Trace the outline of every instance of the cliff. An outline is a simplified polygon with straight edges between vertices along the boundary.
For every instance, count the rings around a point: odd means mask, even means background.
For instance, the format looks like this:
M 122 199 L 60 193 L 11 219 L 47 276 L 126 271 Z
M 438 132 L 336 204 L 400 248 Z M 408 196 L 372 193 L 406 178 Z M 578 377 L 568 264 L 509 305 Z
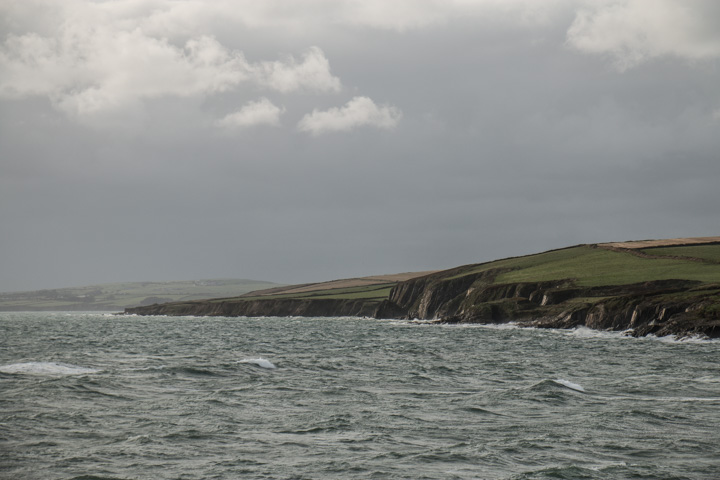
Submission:
M 720 285 L 709 285 L 698 281 L 678 280 L 660 280 L 629 285 L 580 288 L 574 287 L 566 281 L 499 284 L 487 284 L 487 276 L 480 275 L 448 280 L 438 277 L 429 277 L 400 284 L 391 291 L 390 298 L 380 304 L 374 315 L 379 318 L 433 319 L 440 323 L 500 323 L 513 321 L 525 326 L 544 328 L 573 328 L 584 326 L 592 329 L 626 331 L 635 336 L 654 335 L 700 335 L 712 338 L 720 337 Z
M 595 329 L 628 331 L 633 335 L 703 335 L 709 337 L 720 337 L 720 237 L 707 239 L 682 239 L 667 241 L 624 242 L 620 244 L 583 245 L 479 264 L 468 265 L 428 274 L 412 275 L 394 282 L 369 285 L 344 281 L 332 285 L 289 287 L 267 294 L 205 301 L 179 302 L 126 309 L 126 313 L 146 315 L 287 316 L 372 316 L 378 318 L 423 319 L 444 323 L 497 323 L 514 321 L 526 326 L 545 328 L 572 328 L 582 326 Z

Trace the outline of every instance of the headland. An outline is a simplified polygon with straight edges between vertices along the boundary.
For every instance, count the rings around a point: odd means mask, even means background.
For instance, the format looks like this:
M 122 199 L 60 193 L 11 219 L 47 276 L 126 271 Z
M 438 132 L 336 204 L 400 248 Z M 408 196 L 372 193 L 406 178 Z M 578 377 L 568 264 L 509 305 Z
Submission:
M 364 278 L 286 287 L 253 292 L 240 296 L 208 300 L 165 303 L 126 309 L 124 313 L 143 315 L 288 316 L 366 316 L 378 318 L 420 319 L 443 323 L 499 323 L 512 322 L 540 328 L 574 328 L 582 326 L 595 329 L 625 331 L 634 336 L 657 335 L 720 337 L 720 236 L 577 245 L 536 254 L 456 267 L 446 270 Z

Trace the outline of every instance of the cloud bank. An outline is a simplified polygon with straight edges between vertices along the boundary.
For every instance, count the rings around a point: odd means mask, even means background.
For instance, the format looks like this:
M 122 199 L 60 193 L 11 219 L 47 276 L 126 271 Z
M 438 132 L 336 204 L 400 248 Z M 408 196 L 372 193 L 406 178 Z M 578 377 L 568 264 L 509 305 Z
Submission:
M 285 94 L 296 92 L 317 93 L 335 93 L 342 89 L 341 80 L 331 73 L 329 61 L 319 47 L 310 45 L 298 59 L 287 53 L 278 60 L 248 61 L 242 51 L 224 45 L 216 39 L 211 30 L 183 38 L 173 38 L 152 32 L 159 30 L 158 24 L 166 25 L 166 30 L 178 30 L 173 6 L 165 2 L 147 2 L 167 9 L 152 13 L 139 2 L 123 1 L 98 3 L 69 0 L 61 6 L 42 2 L 27 2 L 39 8 L 37 18 L 31 16 L 32 9 L 27 5 L 4 5 L 0 11 L 8 15 L 10 26 L 24 22 L 23 28 L 8 32 L 0 46 L 0 98 L 15 99 L 37 96 L 47 98 L 57 110 L 81 121 L 140 108 L 145 100 L 172 97 L 205 97 L 224 92 L 255 89 L 276 91 Z M 155 28 L 143 28 L 143 22 L 136 16 L 149 13 Z M 55 17 L 55 24 L 45 21 L 45 7 Z M 177 2 L 181 6 L 192 6 L 194 2 Z
M 121 0 L 109 2 L 29 0 L 2 4 L 0 12 L 7 20 L 8 32 L 0 46 L 0 98 L 46 97 L 61 112 L 80 121 L 140 109 L 145 100 L 170 97 L 205 97 L 230 91 L 268 90 L 286 94 L 299 93 L 325 94 L 341 92 L 343 82 L 331 72 L 330 62 L 319 46 L 305 46 L 299 60 L 287 53 L 275 60 L 248 61 L 241 50 L 227 46 L 214 36 L 214 25 L 223 22 L 253 28 L 271 28 L 297 32 L 313 27 L 322 30 L 337 25 L 401 33 L 431 28 L 467 17 L 482 25 L 497 19 L 521 29 L 534 25 L 550 27 L 549 19 L 569 10 L 576 12 L 572 21 L 566 28 L 566 44 L 582 53 L 607 55 L 621 71 L 636 67 L 652 59 L 669 56 L 692 60 L 720 59 L 720 3 L 714 0 L 654 0 L 580 1 L 550 0 L 540 3 L 529 0 L 401 0 L 389 3 L 381 0 L 307 0 L 300 3 L 219 0 L 210 4 L 194 0 Z M 397 123 L 397 112 L 386 110 L 375 112 L 369 104 L 353 103 L 341 111 L 314 112 L 301 120 L 301 130 L 316 133 L 353 128 L 344 125 L 374 124 L 383 128 Z M 343 119 L 330 128 L 330 117 Z M 367 115 L 370 120 L 349 120 Z
M 596 1 L 579 11 L 567 32 L 568 43 L 579 51 L 595 54 L 606 54 L 613 57 L 616 65 L 622 70 L 637 66 L 651 59 L 670 56 L 692 60 L 720 58 L 720 2 L 713 0 L 626 0 L 618 2 Z
M 8 36 L 0 52 L 0 68 L 3 73 L 0 83 L 0 95 L 6 98 L 34 96 L 47 96 L 58 109 L 74 117 L 83 117 L 136 104 L 145 99 L 169 96 L 184 97 L 209 95 L 234 89 L 245 83 L 286 93 L 304 89 L 322 92 L 340 90 L 340 80 L 330 73 L 329 63 L 320 48 L 311 47 L 299 62 L 291 55 L 280 61 L 248 62 L 242 53 L 225 47 L 212 37 L 204 36 L 188 40 L 181 48 L 173 45 L 166 40 L 149 37 L 139 30 L 127 31 L 113 31 L 99 26 L 88 33 L 68 26 L 69 30 L 58 38 L 42 37 L 34 33 Z

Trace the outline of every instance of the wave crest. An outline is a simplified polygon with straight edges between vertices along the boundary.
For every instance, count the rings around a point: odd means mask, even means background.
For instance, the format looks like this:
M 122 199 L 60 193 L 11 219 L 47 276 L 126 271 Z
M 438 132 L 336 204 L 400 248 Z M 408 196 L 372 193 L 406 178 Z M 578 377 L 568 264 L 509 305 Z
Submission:
M 276 367 L 273 363 L 266 359 L 262 358 L 250 358 L 244 359 L 239 361 L 239 363 L 244 363 L 253 364 L 259 367 L 267 369 L 276 369 Z
M 581 385 L 562 379 L 554 379 L 553 382 L 573 390 L 581 392 L 585 392 L 585 390 Z
M 98 373 L 98 369 L 87 368 L 74 365 L 52 362 L 27 362 L 4 365 L 0 366 L 0 372 L 7 374 L 45 375 L 53 376 L 57 375 L 61 376 L 66 375 L 82 375 Z

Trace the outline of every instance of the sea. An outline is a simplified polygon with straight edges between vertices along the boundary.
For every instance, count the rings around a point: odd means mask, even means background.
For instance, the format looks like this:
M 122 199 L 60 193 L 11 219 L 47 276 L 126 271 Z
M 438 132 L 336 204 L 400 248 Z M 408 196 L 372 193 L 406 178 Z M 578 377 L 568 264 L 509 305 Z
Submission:
M 357 318 L 260 318 L 120 316 L 100 313 L 0 313 L 0 478 L 41 480 L 220 479 L 720 479 L 720 341 L 699 339 L 639 338 L 589 330 L 538 330 L 511 326 L 438 326 L 424 322 Z

